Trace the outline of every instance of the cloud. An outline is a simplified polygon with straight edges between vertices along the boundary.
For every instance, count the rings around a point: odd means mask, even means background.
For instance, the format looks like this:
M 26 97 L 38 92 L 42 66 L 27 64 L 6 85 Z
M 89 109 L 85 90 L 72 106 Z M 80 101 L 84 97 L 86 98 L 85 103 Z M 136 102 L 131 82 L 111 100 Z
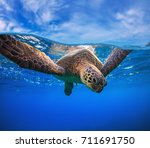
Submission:
M 6 26 L 6 25 L 5 21 L 1 20 L 0 21 L 0 31 L 1 31 L 5 30 Z
M 23 0 L 22 2 L 24 9 L 28 11 L 29 12 L 35 13 L 34 14 L 35 20 L 34 20 L 37 24 L 41 25 L 41 24 L 45 25 L 42 23 L 47 23 L 57 18 L 57 14 L 56 16 L 55 12 L 60 10 L 63 6 L 63 1 L 59 0 L 41 0 L 43 1 L 39 0 Z
M 53 40 L 57 40 L 59 39 L 63 42 L 79 42 L 79 41 L 83 43 L 88 42 L 98 42 L 103 41 L 111 35 L 112 38 L 111 32 L 110 32 L 103 27 L 104 26 L 99 26 L 99 25 L 95 19 L 95 22 L 91 22 L 89 17 L 78 12 L 79 13 L 74 14 L 74 16 L 68 21 L 63 23 L 58 26 L 57 27 L 57 32 L 55 32 L 50 36 L 55 39 Z
M 89 15 L 82 12 L 76 12 L 69 21 L 65 22 L 58 26 L 58 31 L 54 33 L 50 36 L 56 40 L 60 40 L 63 42 L 73 42 L 78 43 L 78 42 L 82 43 L 89 42 L 96 42 L 113 41 L 122 40 L 139 39 L 137 40 L 142 39 L 149 38 L 150 30 L 149 32 L 150 25 L 144 21 L 145 15 L 145 12 L 140 9 L 132 7 L 133 8 L 130 8 L 125 11 L 119 11 L 113 14 L 113 21 L 109 20 L 109 24 L 106 28 L 105 24 L 100 23 L 99 20 L 94 19 L 90 18 L 90 16 Z
M 19 33 L 24 32 L 30 32 L 30 30 L 26 28 L 25 28 L 20 25 L 14 20 L 7 20 L 1 17 L 0 18 L 0 32 L 21 32 Z
M 144 15 L 142 11 L 137 9 L 129 9 L 129 10 L 123 13 L 118 12 L 116 15 L 116 19 L 119 20 L 119 21 L 122 25 L 123 26 L 128 29 L 135 27 L 135 24 L 137 26 L 141 25 L 140 26 L 144 23 L 143 17 L 144 19 Z M 135 29 L 137 28 L 133 28 Z
M 54 17 L 55 16 L 51 13 L 47 12 L 43 12 L 41 16 L 42 22 L 47 22 L 53 19 Z
M 0 32 L 28 32 L 31 30 L 27 28 L 22 26 L 22 22 L 20 22 L 17 20 L 15 15 L 18 10 L 16 12 L 16 8 L 15 10 L 13 4 L 11 0 L 10 1 L 6 0 L 0 0 Z
M 141 34 L 142 37 L 142 34 L 147 35 L 150 33 L 149 29 L 150 27 L 149 23 L 147 23 L 144 19 L 146 14 L 142 10 L 135 8 L 133 8 L 126 11 L 127 12 L 120 13 L 120 12 L 116 14 L 115 18 L 119 21 L 118 22 L 120 30 L 122 30 L 127 37 L 130 37 L 134 35 L 135 37 L 136 35 L 139 36 Z M 123 30 L 124 28 L 124 32 Z
M 7 11 L 13 11 L 13 9 L 9 3 L 5 0 L 0 0 L 0 7 L 2 7 Z

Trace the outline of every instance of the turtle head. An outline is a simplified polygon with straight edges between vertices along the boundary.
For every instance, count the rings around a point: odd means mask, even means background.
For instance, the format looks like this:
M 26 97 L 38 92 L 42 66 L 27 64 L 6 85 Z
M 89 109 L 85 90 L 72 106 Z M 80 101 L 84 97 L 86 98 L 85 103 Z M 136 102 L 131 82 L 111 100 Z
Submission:
M 80 74 L 80 78 L 83 83 L 89 88 L 93 91 L 97 92 L 101 92 L 105 85 L 107 84 L 105 78 L 101 72 L 93 65 L 89 65 L 91 66 L 86 66 L 82 68 L 81 67 Z

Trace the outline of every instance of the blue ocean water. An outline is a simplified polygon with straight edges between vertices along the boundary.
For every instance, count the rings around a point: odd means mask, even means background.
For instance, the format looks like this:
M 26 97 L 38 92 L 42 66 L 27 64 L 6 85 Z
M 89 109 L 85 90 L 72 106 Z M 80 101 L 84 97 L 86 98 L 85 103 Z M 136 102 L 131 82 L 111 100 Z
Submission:
M 78 84 L 74 86 L 73 92 L 69 97 L 64 94 L 64 85 L 62 81 L 58 80 L 51 75 L 46 74 L 30 70 L 20 68 L 15 64 L 1 55 L 0 56 L 0 130 L 49 130 L 53 131 L 64 130 L 86 130 L 90 131 L 92 130 L 96 131 L 109 130 L 150 130 L 150 51 L 149 47 L 128 45 L 120 45 L 123 48 L 133 49 L 132 53 L 128 55 L 126 59 L 113 71 L 106 77 L 108 83 L 101 93 L 97 93 L 93 92 L 84 86 L 85 85 Z M 66 51 L 54 51 L 49 47 L 56 42 L 40 37 L 27 35 L 20 35 L 15 37 L 43 51 L 55 61 L 63 55 L 64 55 Z M 103 62 L 109 54 L 117 45 L 103 44 L 98 44 L 98 46 L 95 50 L 96 54 Z

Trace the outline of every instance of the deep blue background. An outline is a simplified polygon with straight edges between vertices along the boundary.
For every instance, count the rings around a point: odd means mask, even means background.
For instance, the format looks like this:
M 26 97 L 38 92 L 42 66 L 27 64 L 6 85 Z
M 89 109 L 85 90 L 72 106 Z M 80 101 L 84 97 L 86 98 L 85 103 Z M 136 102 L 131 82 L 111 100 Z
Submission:
M 111 81 L 101 94 L 97 94 L 92 92 L 86 88 L 83 87 L 79 88 L 75 88 L 73 93 L 70 97 L 66 97 L 63 92 L 63 87 L 52 87 L 33 86 L 31 85 L 20 88 L 16 92 L 16 88 L 10 87 L 9 89 L 8 85 L 0 87 L 1 92 L 0 107 L 0 130 L 150 130 L 150 93 L 148 87 L 144 86 L 131 86 L 117 82 Z M 12 80 L 11 82 L 10 80 L 9 85 L 14 85 Z

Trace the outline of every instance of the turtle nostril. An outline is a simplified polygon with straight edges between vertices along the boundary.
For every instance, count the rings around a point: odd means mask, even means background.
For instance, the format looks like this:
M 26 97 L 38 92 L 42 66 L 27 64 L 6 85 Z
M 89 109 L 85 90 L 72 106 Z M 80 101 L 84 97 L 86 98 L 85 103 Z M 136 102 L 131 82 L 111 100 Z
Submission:
M 96 83 L 96 79 L 94 78 L 93 77 L 93 82 Z
M 96 85 L 101 86 L 103 86 L 103 83 L 100 81 L 99 80 L 96 84 Z
M 103 87 L 107 85 L 107 82 L 102 81 L 98 81 L 96 84 L 99 86 Z

